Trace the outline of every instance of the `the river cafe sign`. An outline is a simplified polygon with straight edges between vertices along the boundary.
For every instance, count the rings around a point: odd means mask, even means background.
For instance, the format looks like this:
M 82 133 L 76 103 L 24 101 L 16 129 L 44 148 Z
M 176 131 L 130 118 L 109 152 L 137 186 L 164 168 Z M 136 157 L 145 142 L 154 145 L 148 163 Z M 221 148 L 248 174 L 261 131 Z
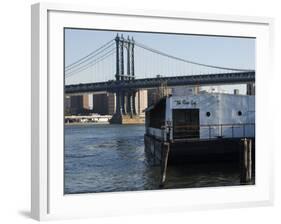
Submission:
M 174 98 L 176 99 L 172 99 L 172 104 L 173 108 L 195 108 L 197 106 L 197 102 L 193 99 L 183 98 Z

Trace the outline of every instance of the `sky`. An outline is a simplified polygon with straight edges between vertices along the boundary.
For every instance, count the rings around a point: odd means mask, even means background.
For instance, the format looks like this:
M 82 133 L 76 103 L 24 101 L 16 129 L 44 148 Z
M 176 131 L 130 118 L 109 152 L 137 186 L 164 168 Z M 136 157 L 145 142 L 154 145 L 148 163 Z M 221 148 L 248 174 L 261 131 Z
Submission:
M 115 38 L 116 34 L 133 37 L 135 41 L 172 55 L 189 60 L 205 64 L 242 69 L 255 69 L 255 38 L 249 38 L 228 37 L 214 36 L 205 36 L 181 34 L 146 33 L 138 32 L 107 31 L 97 30 L 75 29 L 65 29 L 65 67 L 95 50 L 108 41 Z M 78 74 L 73 77 L 66 79 L 66 84 L 77 83 L 84 83 L 85 77 L 90 76 L 91 70 L 88 74 L 82 74 Z M 116 71 L 108 71 L 112 73 Z M 239 87 L 243 93 L 241 86 Z

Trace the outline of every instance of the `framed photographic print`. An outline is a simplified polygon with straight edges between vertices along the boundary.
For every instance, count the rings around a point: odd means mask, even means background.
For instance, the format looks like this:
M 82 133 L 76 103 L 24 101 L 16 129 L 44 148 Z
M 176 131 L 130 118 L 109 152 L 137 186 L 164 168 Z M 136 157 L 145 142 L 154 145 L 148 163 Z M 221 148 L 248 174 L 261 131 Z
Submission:
M 271 121 L 270 110 L 266 105 L 269 96 L 266 90 L 270 88 L 273 19 L 239 16 L 232 16 L 179 12 L 98 9 L 89 7 L 40 3 L 32 6 L 32 190 L 31 209 L 33 218 L 40 220 L 67 218 L 106 216 L 213 208 L 270 205 L 273 200 L 272 148 L 268 128 Z

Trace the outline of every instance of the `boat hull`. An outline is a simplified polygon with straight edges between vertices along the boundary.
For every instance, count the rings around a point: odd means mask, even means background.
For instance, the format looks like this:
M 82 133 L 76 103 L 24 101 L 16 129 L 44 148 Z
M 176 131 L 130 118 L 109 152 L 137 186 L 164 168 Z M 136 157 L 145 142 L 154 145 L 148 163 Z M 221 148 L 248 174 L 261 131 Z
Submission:
M 168 160 L 169 164 L 195 163 L 216 162 L 232 162 L 239 161 L 240 155 L 240 150 L 243 145 L 241 138 L 230 138 L 222 139 L 209 139 L 205 140 L 195 139 L 183 139 L 176 141 L 170 142 L 169 158 Z M 149 135 L 144 135 L 145 143 L 145 150 L 148 157 L 151 162 L 152 160 L 154 164 L 159 164 L 162 156 L 164 143 L 160 140 L 154 137 Z M 255 139 L 253 138 L 252 159 L 254 162 L 255 152 Z

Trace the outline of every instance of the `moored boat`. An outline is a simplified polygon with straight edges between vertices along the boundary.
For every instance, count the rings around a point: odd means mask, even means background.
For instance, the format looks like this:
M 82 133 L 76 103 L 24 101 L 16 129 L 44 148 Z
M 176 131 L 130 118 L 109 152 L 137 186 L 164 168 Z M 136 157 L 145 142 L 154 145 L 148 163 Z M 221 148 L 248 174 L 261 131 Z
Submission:
M 239 144 L 241 144 L 241 139 L 255 139 L 255 97 L 248 95 L 242 95 L 215 93 L 200 93 L 186 96 L 168 96 L 161 99 L 156 104 L 152 105 L 145 110 L 146 116 L 145 149 L 153 158 L 156 163 L 160 163 L 163 152 L 163 144 L 169 143 L 169 162 L 199 161 L 212 160 L 234 160 L 239 158 Z

